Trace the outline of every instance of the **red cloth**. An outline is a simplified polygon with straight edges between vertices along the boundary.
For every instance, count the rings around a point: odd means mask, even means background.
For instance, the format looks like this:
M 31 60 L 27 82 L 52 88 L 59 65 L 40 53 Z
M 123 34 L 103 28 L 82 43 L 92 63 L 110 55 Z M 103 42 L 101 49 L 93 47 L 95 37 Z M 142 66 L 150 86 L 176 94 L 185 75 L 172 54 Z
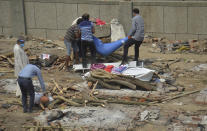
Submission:
M 96 21 L 96 25 L 105 25 L 106 23 L 106 22 L 101 20 L 97 18 Z
M 109 65 L 105 67 L 107 68 L 103 69 L 108 72 L 111 72 L 114 66 L 113 65 Z

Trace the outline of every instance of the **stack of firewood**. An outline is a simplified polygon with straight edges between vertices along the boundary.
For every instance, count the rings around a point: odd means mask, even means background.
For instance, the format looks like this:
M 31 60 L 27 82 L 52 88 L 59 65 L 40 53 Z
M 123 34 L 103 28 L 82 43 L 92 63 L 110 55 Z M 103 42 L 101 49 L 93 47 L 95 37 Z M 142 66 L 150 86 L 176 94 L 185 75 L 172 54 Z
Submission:
M 97 70 L 91 71 L 91 76 L 86 79 L 89 81 L 94 82 L 98 81 L 99 84 L 104 88 L 116 90 L 120 90 L 122 86 L 133 90 L 139 89 L 140 90 L 151 91 L 156 90 L 150 84 L 139 80 L 139 79 L 134 78 L 130 76 L 118 75 L 110 73 L 104 70 L 98 69 Z
M 63 82 L 59 84 L 54 80 L 49 84 L 50 89 L 49 91 L 54 99 L 54 101 L 48 105 L 49 110 L 50 109 L 57 108 L 61 106 L 68 106 L 66 105 L 73 106 L 104 106 L 109 103 L 127 104 L 142 105 L 149 105 L 149 102 L 156 101 L 160 101 L 161 97 L 154 98 L 150 98 L 149 95 L 152 92 L 158 93 L 156 92 L 158 91 L 153 91 L 155 89 L 149 84 L 141 81 L 135 78 L 126 76 L 119 75 L 115 75 L 104 71 L 105 70 L 95 70 L 91 72 L 91 76 L 86 79 L 93 84 L 81 84 L 75 81 L 70 82 L 72 81 L 65 82 L 68 84 L 62 84 Z M 129 96 L 124 96 L 122 95 L 118 96 L 107 94 L 103 94 L 103 92 L 99 93 L 99 89 L 96 89 L 97 85 L 98 85 L 111 91 L 119 91 L 123 92 L 122 86 L 130 89 L 126 91 L 126 94 L 129 94 Z M 146 92 L 148 94 L 147 96 L 141 95 Z M 146 90 L 144 91 L 139 91 L 141 90 Z
M 63 70 L 65 66 L 65 63 L 66 59 L 64 55 L 63 57 L 59 57 L 53 64 L 51 68 L 54 69 L 58 69 L 59 71 Z

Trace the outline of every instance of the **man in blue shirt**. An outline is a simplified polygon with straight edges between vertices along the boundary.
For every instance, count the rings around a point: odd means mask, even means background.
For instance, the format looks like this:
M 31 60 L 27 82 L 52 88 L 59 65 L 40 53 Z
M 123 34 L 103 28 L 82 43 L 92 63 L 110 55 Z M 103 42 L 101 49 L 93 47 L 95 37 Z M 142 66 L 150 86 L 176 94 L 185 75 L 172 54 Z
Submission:
M 44 93 L 45 91 L 45 85 L 42 77 L 41 70 L 36 66 L 31 64 L 27 64 L 20 72 L 18 76 L 18 80 L 17 80 L 21 90 L 22 94 L 22 98 L 23 112 L 26 113 L 27 111 L 27 94 L 31 95 L 30 96 L 29 112 L 32 112 L 32 108 L 34 104 L 34 98 L 35 96 L 34 91 L 34 87 L 32 82 L 32 78 L 36 76 L 38 77 L 41 87 Z
M 90 21 L 89 20 L 89 16 L 90 18 L 89 14 L 85 13 L 82 17 L 83 20 L 84 21 L 79 24 L 81 35 L 81 44 L 82 60 L 83 68 L 86 68 L 87 66 L 86 60 L 86 56 L 87 48 L 89 47 L 91 54 L 91 63 L 94 63 L 95 62 L 96 52 L 95 47 L 93 41 L 93 33 L 95 33 L 95 30 L 92 22 Z

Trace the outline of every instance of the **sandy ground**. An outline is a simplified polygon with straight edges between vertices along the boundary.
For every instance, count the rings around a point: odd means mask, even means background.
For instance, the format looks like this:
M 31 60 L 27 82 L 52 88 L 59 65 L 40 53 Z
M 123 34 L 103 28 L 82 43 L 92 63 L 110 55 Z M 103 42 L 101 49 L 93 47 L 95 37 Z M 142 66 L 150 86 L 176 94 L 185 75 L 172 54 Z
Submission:
M 207 72 L 201 72 L 193 73 L 185 72 L 185 70 L 189 70 L 196 65 L 203 63 L 207 63 L 207 55 L 205 54 L 202 55 L 190 53 L 178 53 L 172 54 L 152 53 L 148 50 L 151 48 L 151 45 L 146 43 L 141 46 L 140 51 L 140 59 L 151 59 L 153 58 L 165 60 L 169 60 L 173 59 L 180 58 L 184 59 L 184 61 L 178 62 L 169 67 L 174 70 L 179 69 L 183 75 L 176 79 L 176 84 L 184 86 L 187 92 L 188 91 L 205 88 L 207 87 Z M 10 112 L 6 109 L 0 107 L 0 126 L 6 127 L 12 130 L 20 131 L 22 125 L 27 124 L 31 124 L 33 121 L 33 117 L 38 115 L 41 111 L 37 108 L 36 108 L 34 113 L 26 114 L 22 113 L 22 108 L 18 108 L 14 111 Z M 201 110 L 206 110 L 207 106 L 205 105 L 198 105 L 194 103 L 194 98 L 196 94 L 195 94 L 176 99 L 166 103 L 162 103 L 158 105 L 161 109 L 161 113 L 170 115 L 173 112 L 179 111 L 190 112 L 198 112 Z M 68 72 L 62 71 L 60 72 L 56 70 L 43 70 L 43 76 L 46 82 L 52 79 L 56 79 L 59 83 L 62 79 L 67 80 L 74 79 L 78 81 L 81 80 L 80 73 Z M 9 52 L 13 50 L 13 46 L 15 42 L 15 39 L 8 40 L 0 40 L 0 54 L 5 54 L 3 53 Z M 168 129 L 161 125 L 145 124 L 147 125 L 138 127 L 133 130 L 147 131 L 151 130 L 156 131 L 164 131 Z M 63 57 L 66 53 L 64 49 L 59 49 L 53 48 L 49 49 L 43 48 L 44 49 L 39 49 L 32 53 L 38 54 L 43 53 L 51 53 L 56 54 Z M 14 94 L 8 94 L 0 89 L 0 105 L 5 103 L 9 101 L 17 100 Z M 5 75 L 0 77 L 0 79 L 14 78 L 13 73 L 8 73 Z M 40 43 L 30 41 L 25 47 L 35 46 Z M 56 41 L 56 45 L 57 44 L 64 48 L 64 45 L 62 41 Z M 129 55 L 133 55 L 133 47 L 129 50 Z M 182 105 L 178 105 L 179 102 L 182 102 Z

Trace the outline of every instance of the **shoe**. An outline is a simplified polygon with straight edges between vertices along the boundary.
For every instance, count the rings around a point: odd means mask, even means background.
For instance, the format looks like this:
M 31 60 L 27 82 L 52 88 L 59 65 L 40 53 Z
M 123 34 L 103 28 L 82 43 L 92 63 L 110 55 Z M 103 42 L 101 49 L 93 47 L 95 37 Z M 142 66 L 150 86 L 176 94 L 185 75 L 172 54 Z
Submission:
M 128 62 L 126 61 L 122 61 L 120 65 L 119 66 L 128 64 Z

